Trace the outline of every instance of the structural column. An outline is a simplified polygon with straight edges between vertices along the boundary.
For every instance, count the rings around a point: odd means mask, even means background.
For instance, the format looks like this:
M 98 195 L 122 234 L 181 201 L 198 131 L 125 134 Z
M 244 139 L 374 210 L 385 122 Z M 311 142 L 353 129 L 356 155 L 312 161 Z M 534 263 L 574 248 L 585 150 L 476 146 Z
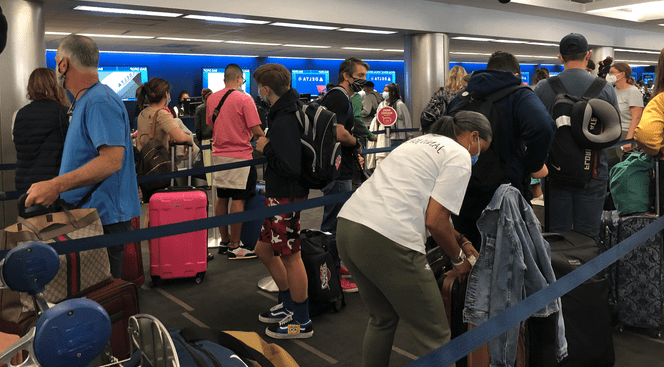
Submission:
M 43 1 L 7 0 L 0 0 L 0 5 L 8 23 L 7 46 L 0 56 L 0 121 L 0 164 L 12 164 L 16 162 L 16 153 L 12 139 L 11 126 L 14 112 L 28 103 L 27 96 L 27 85 L 30 74 L 34 69 L 45 65 L 45 55 Z M 17 213 L 17 202 L 13 200 L 0 202 L 0 224 L 2 228 L 15 222 Z M 0 190 L 5 192 L 14 191 L 14 170 L 1 170 L 0 175 Z
M 409 35 L 405 39 L 405 61 L 404 65 L 406 102 L 412 117 L 414 127 L 420 127 L 420 114 L 426 106 L 434 92 L 444 85 L 449 68 L 449 38 L 446 34 L 438 33 Z
M 595 63 L 596 67 L 597 68 L 593 71 L 593 75 L 597 76 L 599 68 L 599 62 L 604 60 L 607 56 L 614 58 L 614 51 L 613 47 L 597 47 L 592 50 L 591 60 Z

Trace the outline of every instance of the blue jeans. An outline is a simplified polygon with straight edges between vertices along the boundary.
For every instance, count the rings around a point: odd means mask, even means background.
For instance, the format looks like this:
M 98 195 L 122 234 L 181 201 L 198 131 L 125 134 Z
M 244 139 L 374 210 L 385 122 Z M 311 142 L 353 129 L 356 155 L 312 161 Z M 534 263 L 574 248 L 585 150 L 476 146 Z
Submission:
M 559 186 L 552 184 L 548 184 L 549 196 L 549 221 L 550 219 L 549 230 L 552 232 L 565 232 L 573 230 L 594 238 L 598 239 L 601 222 L 601 216 L 607 192 L 607 180 L 592 179 L 585 188 L 573 188 L 565 186 Z
M 326 205 L 324 208 L 324 212 L 321 227 L 321 231 L 329 232 L 333 235 L 330 238 L 330 251 L 333 255 L 336 267 L 339 268 L 341 262 L 338 253 L 336 239 L 337 217 L 338 213 L 346 202 L 338 202 L 332 205 Z M 346 180 L 335 180 L 321 190 L 325 196 L 344 192 L 352 191 L 352 179 Z
M 108 246 L 107 250 L 109 257 L 110 267 L 112 276 L 117 279 L 121 279 L 124 254 L 124 245 Z M 121 232 L 125 232 L 131 230 L 131 221 L 124 221 L 126 222 L 114 223 L 116 224 L 103 225 L 104 234 L 108 234 Z

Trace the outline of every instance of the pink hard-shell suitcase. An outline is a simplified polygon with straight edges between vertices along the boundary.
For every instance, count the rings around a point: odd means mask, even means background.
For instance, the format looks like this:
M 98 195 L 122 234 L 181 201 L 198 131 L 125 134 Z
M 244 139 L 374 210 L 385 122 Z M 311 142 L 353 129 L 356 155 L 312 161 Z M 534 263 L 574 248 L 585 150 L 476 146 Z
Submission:
M 150 273 L 154 286 L 161 279 L 184 278 L 195 278 L 197 283 L 201 283 L 207 270 L 207 244 L 208 238 L 207 229 L 199 231 L 152 239 L 149 241 L 150 263 Z M 208 214 L 208 200 L 205 191 L 187 187 L 182 188 L 172 187 L 155 192 L 150 199 L 149 206 L 149 221 L 151 227 L 170 224 L 198 219 L 207 218 Z

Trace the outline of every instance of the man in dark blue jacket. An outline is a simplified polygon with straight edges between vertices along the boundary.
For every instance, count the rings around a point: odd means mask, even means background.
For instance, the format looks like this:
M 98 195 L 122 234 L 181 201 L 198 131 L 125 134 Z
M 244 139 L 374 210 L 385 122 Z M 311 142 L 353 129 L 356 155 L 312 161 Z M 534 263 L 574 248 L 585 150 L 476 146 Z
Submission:
M 301 170 L 300 125 L 296 115 L 299 105 L 299 93 L 290 86 L 290 72 L 284 66 L 277 64 L 265 64 L 258 68 L 253 75 L 257 82 L 259 95 L 271 105 L 268 116 L 269 128 L 267 136 L 258 139 L 256 149 L 265 155 L 267 162 L 264 178 L 266 185 L 266 206 L 274 206 L 307 199 L 309 189 L 301 185 L 298 180 Z M 255 251 L 272 276 L 279 289 L 283 302 L 258 316 L 263 323 L 274 323 L 265 330 L 268 336 L 279 339 L 306 338 L 313 336 L 313 330 L 308 311 L 307 277 L 300 251 L 300 211 L 278 215 L 265 219 Z
M 531 174 L 540 172 L 543 168 L 555 130 L 555 124 L 545 107 L 536 95 L 528 88 L 521 88 L 494 103 L 497 118 L 493 120 L 488 115 L 494 134 L 490 149 L 479 156 L 479 161 L 490 159 L 489 154 L 500 154 L 500 171 L 495 171 L 489 176 L 487 172 L 477 168 L 483 165 L 474 166 L 469 184 L 459 216 L 453 218 L 455 228 L 467 238 L 479 250 L 481 239 L 476 224 L 483 210 L 491 200 L 494 192 L 501 184 L 508 183 L 517 188 L 527 200 L 533 198 L 528 187 Z M 486 70 L 474 71 L 464 92 L 479 94 L 484 97 L 506 88 L 521 85 L 521 73 L 519 64 L 514 55 L 497 50 L 489 59 Z M 452 110 L 462 101 L 458 96 L 451 101 L 448 111 Z

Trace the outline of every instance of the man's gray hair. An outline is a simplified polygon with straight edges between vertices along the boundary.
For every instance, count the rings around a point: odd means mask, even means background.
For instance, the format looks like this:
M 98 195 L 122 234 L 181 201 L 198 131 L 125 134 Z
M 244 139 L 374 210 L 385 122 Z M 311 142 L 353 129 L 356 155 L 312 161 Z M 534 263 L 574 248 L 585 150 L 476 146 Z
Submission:
M 58 48 L 58 53 L 62 56 L 69 58 L 74 64 L 83 68 L 97 70 L 99 63 L 99 51 L 98 47 L 94 41 L 87 37 L 79 35 L 69 35 L 62 39 Z

